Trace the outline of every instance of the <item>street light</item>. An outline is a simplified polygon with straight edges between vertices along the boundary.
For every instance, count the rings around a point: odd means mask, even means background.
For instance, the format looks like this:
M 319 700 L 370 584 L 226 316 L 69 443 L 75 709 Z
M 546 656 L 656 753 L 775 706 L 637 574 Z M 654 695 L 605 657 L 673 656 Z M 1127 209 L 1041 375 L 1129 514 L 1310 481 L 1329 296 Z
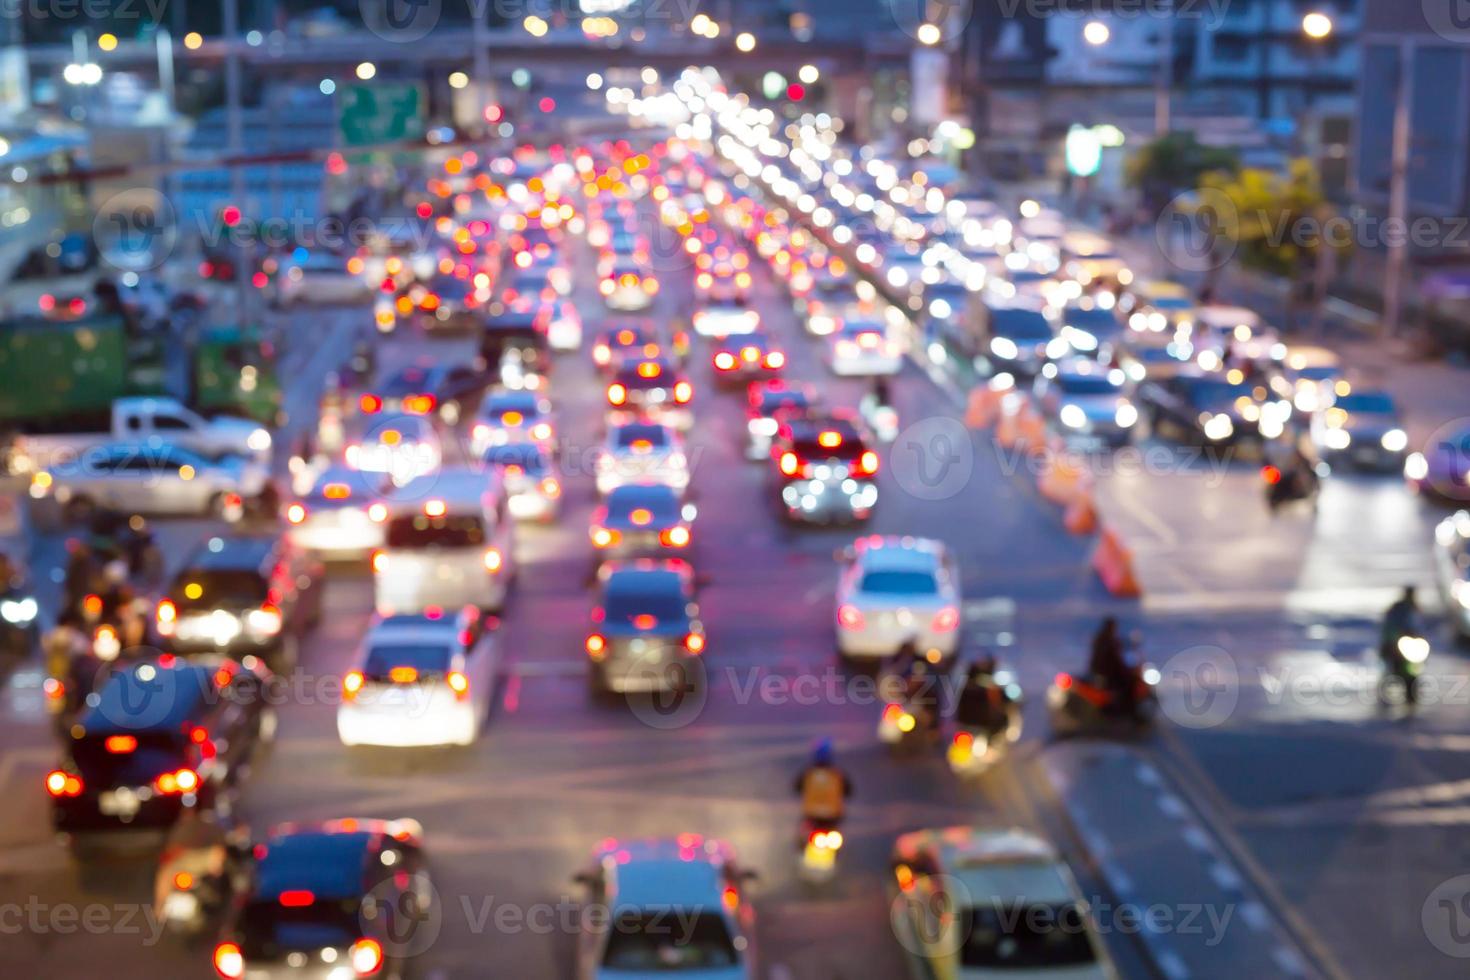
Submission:
M 94 86 L 100 83 L 103 73 L 101 67 L 95 63 L 88 62 L 86 63 L 68 63 L 63 70 L 63 78 L 69 84 L 77 86 Z
M 1090 45 L 1097 47 L 1106 44 L 1110 39 L 1111 31 L 1107 24 L 1097 20 L 1091 20 L 1085 25 L 1083 31 L 1084 40 Z
M 467 87 L 469 80 L 467 73 L 460 71 L 455 71 L 450 74 L 448 78 L 448 83 L 452 89 L 463 89 Z
M 735 39 L 735 46 L 740 52 L 747 53 L 753 51 L 756 46 L 756 38 L 751 32 L 741 32 Z
M 1324 13 L 1315 11 L 1304 14 L 1301 24 L 1302 30 L 1307 37 L 1316 40 L 1324 40 L 1332 34 L 1335 26 L 1330 16 Z
M 942 39 L 942 32 L 939 26 L 935 24 L 926 22 L 922 24 L 917 28 L 916 37 L 919 42 L 927 46 L 933 46 L 938 44 Z
M 376 66 L 371 62 L 363 62 L 358 64 L 355 71 L 356 75 L 359 79 L 364 81 L 371 80 L 376 74 Z
M 801 67 L 798 72 L 798 77 L 801 82 L 807 85 L 813 85 L 818 81 L 820 74 L 819 70 L 815 65 L 807 64 Z

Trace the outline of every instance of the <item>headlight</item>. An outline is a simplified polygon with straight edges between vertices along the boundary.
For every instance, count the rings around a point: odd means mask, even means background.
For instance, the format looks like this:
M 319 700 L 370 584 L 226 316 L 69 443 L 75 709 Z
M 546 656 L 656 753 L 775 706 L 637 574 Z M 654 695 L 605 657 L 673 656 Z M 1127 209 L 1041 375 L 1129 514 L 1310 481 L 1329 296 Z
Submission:
M 1045 352 L 1047 357 L 1053 359 L 1059 359 L 1065 357 L 1070 349 L 1068 342 L 1063 337 L 1055 337 L 1045 345 Z
M 0 615 L 5 621 L 15 625 L 27 625 L 35 619 L 38 609 L 35 598 L 28 597 L 20 600 L 8 600 L 0 601 Z
M 1464 580 L 1457 580 L 1451 584 L 1451 596 L 1465 609 L 1470 611 L 1470 581 Z
M 269 450 L 272 444 L 271 434 L 265 428 L 257 428 L 251 432 L 247 439 L 247 447 L 253 451 L 258 452 L 263 452 Z
M 1345 450 L 1351 445 L 1351 435 L 1346 429 L 1340 428 L 1334 428 L 1327 431 L 1324 440 L 1328 448 L 1335 450 Z
M 1216 414 L 1205 423 L 1203 430 L 1206 437 L 1214 441 L 1219 441 L 1229 438 L 1233 433 L 1233 423 L 1229 416 L 1224 414 Z
M 1004 360 L 1012 360 L 1018 356 L 1019 350 L 1016 344 L 1010 339 L 1003 337 L 993 337 L 990 343 L 990 350 L 995 356 Z
M 1420 481 L 1427 478 L 1429 469 L 1426 457 L 1422 454 L 1417 452 L 1410 455 L 1405 462 L 1404 472 L 1407 479 L 1415 481 Z
M 1080 351 L 1092 351 L 1097 349 L 1098 343 L 1096 336 L 1089 332 L 1075 327 L 1067 327 L 1064 332 L 1068 341 L 1073 348 Z
M 1381 442 L 1382 448 L 1387 451 L 1395 453 L 1403 451 L 1407 446 L 1408 440 L 1407 433 L 1400 429 L 1392 429 L 1382 435 Z
M 1059 416 L 1061 422 L 1069 428 L 1078 429 L 1085 428 L 1087 421 L 1085 413 L 1078 405 L 1070 404 L 1062 407 Z
M 1115 415 L 1115 421 L 1117 425 L 1123 428 L 1128 428 L 1134 425 L 1137 421 L 1139 416 L 1136 408 L 1130 402 L 1124 402 L 1118 406 Z
M 1423 663 L 1428 657 L 1430 650 L 1429 642 L 1424 638 L 1413 636 L 1403 636 L 1398 639 L 1397 646 L 1398 651 L 1409 663 Z

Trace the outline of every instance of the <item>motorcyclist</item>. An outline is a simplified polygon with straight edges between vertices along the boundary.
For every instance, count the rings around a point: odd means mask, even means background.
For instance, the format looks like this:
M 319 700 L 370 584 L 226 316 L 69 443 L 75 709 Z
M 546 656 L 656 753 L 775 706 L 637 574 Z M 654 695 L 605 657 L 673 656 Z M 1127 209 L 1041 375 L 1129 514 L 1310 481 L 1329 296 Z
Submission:
M 1112 705 L 1119 710 L 1130 710 L 1133 704 L 1134 672 L 1124 654 L 1124 643 L 1115 617 L 1107 616 L 1092 639 L 1088 672 L 1112 695 Z
M 85 596 L 96 590 L 99 571 L 92 549 L 88 544 L 76 539 L 72 539 L 67 542 L 68 555 L 63 584 L 63 610 L 74 610 L 79 608 Z
M 915 717 L 917 730 L 932 736 L 939 732 L 939 707 L 935 676 L 931 673 L 928 662 L 922 657 L 913 655 L 908 662 L 905 676 L 903 697 L 909 711 Z
M 874 377 L 870 392 L 871 402 L 875 410 L 883 408 L 892 408 L 891 390 L 887 377 L 882 375 L 878 375 Z
M 1007 726 L 1005 693 L 995 679 L 996 662 L 994 656 L 986 655 L 970 665 L 965 682 L 956 704 L 954 717 L 955 723 L 960 728 L 978 730 L 991 735 Z
M 823 739 L 815 746 L 811 760 L 795 780 L 795 792 L 800 796 L 802 816 L 805 823 L 812 827 L 833 828 L 840 824 L 845 816 L 846 801 L 852 794 L 852 783 L 846 772 L 835 764 L 833 748 L 830 739 Z
M 1402 594 L 1386 611 L 1382 626 L 1380 652 L 1385 663 L 1391 666 L 1397 664 L 1399 658 L 1398 641 L 1404 636 L 1417 635 L 1418 627 L 1417 623 L 1419 611 L 1417 605 L 1414 586 L 1406 586 Z

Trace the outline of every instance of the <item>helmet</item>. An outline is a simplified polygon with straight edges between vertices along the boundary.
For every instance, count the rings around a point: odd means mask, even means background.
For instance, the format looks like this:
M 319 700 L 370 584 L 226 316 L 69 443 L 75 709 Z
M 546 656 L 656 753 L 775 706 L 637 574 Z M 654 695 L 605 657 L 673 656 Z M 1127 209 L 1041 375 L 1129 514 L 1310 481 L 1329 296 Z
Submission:
M 815 766 L 829 766 L 833 764 L 834 752 L 832 743 L 829 738 L 823 738 L 817 742 L 814 747 L 812 761 Z

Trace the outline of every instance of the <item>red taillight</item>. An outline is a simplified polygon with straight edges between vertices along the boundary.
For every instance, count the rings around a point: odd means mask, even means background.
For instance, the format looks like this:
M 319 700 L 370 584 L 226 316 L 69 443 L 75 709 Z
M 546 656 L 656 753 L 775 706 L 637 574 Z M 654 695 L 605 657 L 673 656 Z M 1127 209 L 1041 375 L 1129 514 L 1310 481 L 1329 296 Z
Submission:
M 844 604 L 838 608 L 837 618 L 840 625 L 844 628 L 850 630 L 858 630 L 864 627 L 865 622 L 862 612 L 850 604 Z
M 714 363 L 717 369 L 726 371 L 731 370 L 735 367 L 736 363 L 734 356 L 730 352 L 722 351 L 715 356 Z
M 692 399 L 692 385 L 686 381 L 679 381 L 674 388 L 674 393 L 675 401 L 680 404 L 686 404 Z
M 83 783 L 78 776 L 59 770 L 53 770 L 46 776 L 45 783 L 48 793 L 54 797 L 75 797 L 79 795 L 83 787 Z
M 931 625 L 931 629 L 936 632 L 947 632 L 952 631 L 958 627 L 960 618 L 957 610 L 953 607 L 944 607 L 934 615 Z
M 1262 477 L 1268 485 L 1276 485 L 1281 481 L 1282 477 L 1281 471 L 1273 465 L 1265 465 L 1262 470 Z
M 137 749 L 137 738 L 131 735 L 113 735 L 107 737 L 104 742 L 105 749 L 108 753 L 117 754 L 129 754 Z
M 390 669 L 389 674 L 390 681 L 397 684 L 406 684 L 415 682 L 418 678 L 418 672 L 416 668 L 409 666 L 395 666 Z
M 377 573 L 383 573 L 388 566 L 388 557 L 386 553 L 379 550 L 372 553 L 371 563 L 373 571 Z
M 768 354 L 765 359 L 765 367 L 775 370 L 782 368 L 785 363 L 785 357 L 783 352 L 775 351 Z
M 503 565 L 503 557 L 501 553 L 498 549 L 492 548 L 486 551 L 483 557 L 483 564 L 485 569 L 492 574 L 500 571 Z
M 344 699 L 350 701 L 354 700 L 364 683 L 364 675 L 359 671 L 351 671 L 344 676 L 343 681 L 343 691 Z
M 1054 683 L 1056 687 L 1062 690 L 1067 690 L 1073 685 L 1073 678 L 1068 674 L 1064 673 L 1060 673 L 1056 675 Z
M 621 405 L 626 402 L 627 394 L 627 389 L 621 384 L 616 383 L 609 385 L 607 391 L 607 398 L 610 404 L 615 405 Z
M 858 462 L 858 470 L 860 474 L 871 475 L 876 473 L 879 465 L 879 458 L 877 453 L 871 450 L 862 452 Z
M 294 525 L 298 525 L 304 522 L 306 515 L 306 509 L 301 503 L 294 503 L 287 507 L 286 515 L 288 522 Z
M 154 788 L 163 795 L 171 795 L 192 793 L 200 787 L 200 776 L 192 769 L 184 768 L 173 772 L 165 772 L 154 779 Z
M 351 948 L 349 958 L 355 973 L 359 976 L 368 976 L 378 971 L 383 962 L 383 955 L 381 946 L 377 941 L 369 938 L 359 939 Z
M 697 655 L 701 653 L 704 649 L 706 644 L 705 637 L 700 634 L 691 632 L 686 635 L 684 639 L 684 647 L 689 653 Z
M 796 476 L 800 467 L 800 461 L 796 454 L 792 452 L 786 452 L 781 455 L 779 464 L 782 474 L 789 476 Z
M 228 980 L 238 980 L 244 975 L 244 962 L 242 953 L 238 945 L 228 942 L 223 942 L 216 947 L 213 958 L 214 966 L 219 976 Z
M 591 529 L 591 540 L 595 547 L 600 548 L 605 548 L 617 543 L 620 538 L 620 533 L 615 530 L 605 528 L 600 526 L 597 526 Z
M 469 681 L 467 677 L 464 673 L 457 671 L 452 671 L 447 676 L 447 681 L 449 686 L 454 693 L 457 700 L 463 701 L 467 698 L 469 690 Z
M 404 411 L 411 414 L 424 415 L 428 414 L 436 408 L 437 400 L 433 395 L 425 394 L 409 396 L 403 400 Z
M 281 906 L 291 908 L 307 907 L 313 905 L 316 898 L 311 891 L 302 889 L 285 890 L 279 894 L 278 899 Z
M 901 705 L 894 703 L 887 703 L 883 712 L 883 720 L 891 724 L 896 723 L 903 713 Z
M 359 400 L 359 407 L 362 412 L 366 414 L 376 414 L 382 409 L 382 399 L 376 395 L 370 394 L 363 394 Z
M 171 599 L 165 598 L 160 600 L 156 608 L 156 625 L 159 633 L 166 637 L 173 635 L 177 622 L 177 606 Z
M 605 654 L 606 650 L 606 639 L 601 634 L 589 634 L 585 642 L 585 648 L 590 657 L 595 660 L 601 660 Z

